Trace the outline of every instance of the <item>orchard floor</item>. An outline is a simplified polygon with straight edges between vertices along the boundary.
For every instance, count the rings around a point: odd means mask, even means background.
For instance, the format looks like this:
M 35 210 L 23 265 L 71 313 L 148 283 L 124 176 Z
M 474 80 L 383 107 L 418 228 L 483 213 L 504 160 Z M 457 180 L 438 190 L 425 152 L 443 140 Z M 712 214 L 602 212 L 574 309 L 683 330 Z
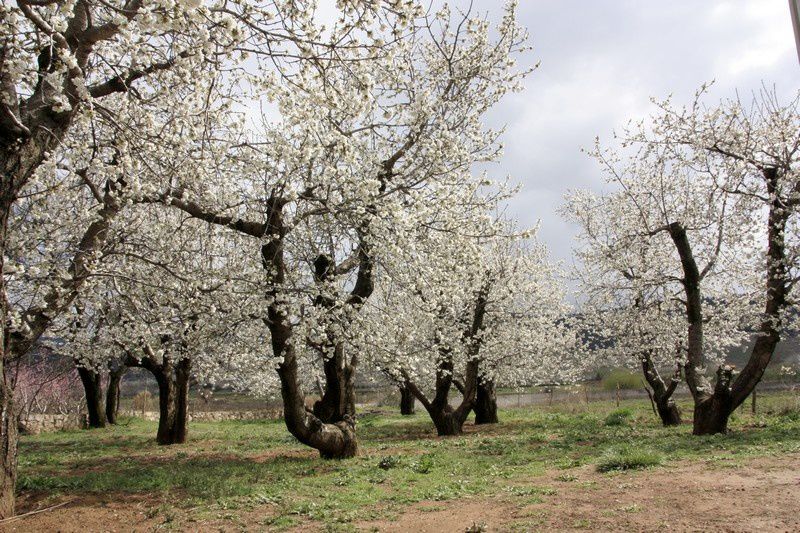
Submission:
M 20 448 L 19 513 L 61 506 L 0 525 L 8 531 L 395 531 L 419 532 L 597 530 L 654 531 L 800 531 L 800 399 L 794 394 L 759 396 L 759 414 L 736 413 L 728 435 L 697 438 L 690 435 L 691 426 L 660 428 L 646 402 L 624 401 L 621 410 L 607 402 L 502 410 L 500 425 L 467 427 L 465 436 L 437 439 L 424 412 L 408 418 L 390 412 L 365 414 L 360 420 L 361 454 L 348 461 L 323 461 L 289 437 L 280 421 L 192 424 L 189 444 L 161 448 L 153 443 L 154 424 L 132 419 L 114 428 L 23 437 Z

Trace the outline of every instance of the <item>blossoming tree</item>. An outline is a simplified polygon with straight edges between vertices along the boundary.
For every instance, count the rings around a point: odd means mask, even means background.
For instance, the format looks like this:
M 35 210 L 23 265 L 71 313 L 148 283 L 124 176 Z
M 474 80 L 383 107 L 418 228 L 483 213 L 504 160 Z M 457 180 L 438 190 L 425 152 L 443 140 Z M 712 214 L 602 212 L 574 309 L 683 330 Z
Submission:
M 625 146 L 637 149 L 630 157 L 596 153 L 621 191 L 593 206 L 609 212 L 614 228 L 604 224 L 582 224 L 591 241 L 595 239 L 593 257 L 607 267 L 602 271 L 637 287 L 627 296 L 627 306 L 642 307 L 641 291 L 664 285 L 662 295 L 651 299 L 661 304 L 667 296 L 680 302 L 685 329 L 681 341 L 681 366 L 694 402 L 694 434 L 726 432 L 728 417 L 754 389 L 769 362 L 788 318 L 786 312 L 797 266 L 794 248 L 797 201 L 797 147 L 800 142 L 797 100 L 782 105 L 774 95 L 764 92 L 748 106 L 735 99 L 707 109 L 702 104 L 703 88 L 690 107 L 677 107 L 668 102 L 659 103 L 659 113 L 649 122 L 625 131 Z M 756 331 L 756 339 L 746 366 L 735 377 L 733 367 L 720 363 L 712 349 L 745 342 L 748 327 Z M 588 222 L 593 201 L 577 201 L 570 210 Z M 717 366 L 715 383 L 706 375 L 709 364 Z M 647 257 L 648 267 L 643 269 L 637 254 Z M 659 272 L 657 280 L 645 272 Z M 753 304 L 761 308 L 760 314 L 753 311 Z

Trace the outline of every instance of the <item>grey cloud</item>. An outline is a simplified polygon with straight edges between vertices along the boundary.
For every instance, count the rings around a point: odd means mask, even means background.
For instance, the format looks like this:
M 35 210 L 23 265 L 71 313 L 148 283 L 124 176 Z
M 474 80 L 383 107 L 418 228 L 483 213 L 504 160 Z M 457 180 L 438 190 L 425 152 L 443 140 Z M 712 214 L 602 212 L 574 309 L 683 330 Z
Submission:
M 656 1 L 520 0 L 520 19 L 529 29 L 534 49 L 530 57 L 523 58 L 524 65 L 541 61 L 541 67 L 527 80 L 525 92 L 507 98 L 490 116 L 491 126 L 507 125 L 503 162 L 487 169 L 493 176 L 510 176 L 523 184 L 522 194 L 509 204 L 509 212 L 527 226 L 541 220 L 540 237 L 548 244 L 554 258 L 570 262 L 575 229 L 561 220 L 556 211 L 566 190 L 588 187 L 599 190 L 603 184 L 594 164 L 579 149 L 591 146 L 596 135 L 609 142 L 613 130 L 622 127 L 628 119 L 642 118 L 652 111 L 649 97 L 663 98 L 672 93 L 677 102 L 687 102 L 702 83 L 716 80 L 710 99 L 734 96 L 736 89 L 744 96 L 760 89 L 762 81 L 785 95 L 797 90 L 800 73 L 786 0 L 712 1 L 684 0 Z M 499 14 L 499 2 L 475 1 L 476 9 Z

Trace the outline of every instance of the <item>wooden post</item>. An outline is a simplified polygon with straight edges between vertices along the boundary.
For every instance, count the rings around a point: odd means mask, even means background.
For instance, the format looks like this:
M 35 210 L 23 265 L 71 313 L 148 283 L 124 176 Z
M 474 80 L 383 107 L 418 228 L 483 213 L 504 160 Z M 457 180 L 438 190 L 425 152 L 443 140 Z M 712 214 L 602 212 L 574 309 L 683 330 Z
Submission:
M 617 382 L 616 387 L 616 407 L 618 408 L 620 405 L 620 386 L 619 382 Z

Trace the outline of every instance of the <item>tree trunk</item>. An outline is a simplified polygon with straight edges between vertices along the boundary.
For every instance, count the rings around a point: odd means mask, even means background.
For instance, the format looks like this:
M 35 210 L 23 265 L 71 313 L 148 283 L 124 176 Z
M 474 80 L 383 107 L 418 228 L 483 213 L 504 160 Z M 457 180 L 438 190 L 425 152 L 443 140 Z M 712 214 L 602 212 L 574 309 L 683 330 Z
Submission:
M 109 381 L 106 393 L 106 400 L 105 411 L 108 424 L 117 424 L 120 400 L 121 384 L 122 379 L 128 368 L 121 364 L 118 368 L 109 370 Z
M 157 363 L 149 347 L 144 351 L 149 352 L 147 356 L 138 361 L 131 357 L 126 360 L 126 366 L 139 366 L 145 368 L 153 374 L 157 382 L 159 390 L 159 421 L 156 439 L 158 444 L 163 445 L 181 444 L 185 442 L 187 433 L 188 411 L 188 396 L 190 380 L 191 360 L 187 358 L 181 358 L 176 364 L 165 358 L 162 363 Z
M 183 359 L 176 365 L 175 376 L 175 400 L 176 404 L 175 409 L 175 416 L 172 431 L 172 443 L 184 443 L 187 437 L 187 433 L 189 402 L 189 392 L 191 363 L 191 359 Z
M 729 408 L 730 404 L 726 405 L 713 397 L 704 402 L 696 404 L 694 408 L 693 435 L 710 435 L 720 433 L 726 433 L 729 418 L 732 411 Z
M 273 196 L 269 201 L 268 218 L 264 234 L 271 237 L 260 249 L 266 276 L 273 288 L 268 294 L 270 301 L 267 307 L 267 324 L 271 334 L 271 344 L 273 355 L 279 362 L 277 370 L 281 383 L 281 392 L 284 410 L 284 421 L 290 433 L 302 443 L 318 450 L 323 459 L 340 459 L 354 457 L 358 450 L 354 418 L 346 413 L 341 421 L 326 423 L 305 407 L 305 397 L 299 384 L 298 369 L 295 347 L 292 341 L 293 326 L 282 301 L 281 289 L 286 282 L 286 266 L 284 256 L 283 239 L 287 232 L 284 222 L 282 210 L 287 200 Z M 366 240 L 362 238 L 359 242 L 358 258 L 359 264 L 356 282 L 347 304 L 357 308 L 371 294 L 373 287 L 372 271 L 373 267 Z M 336 267 L 326 258 L 315 261 L 315 273 L 320 281 L 324 282 L 331 268 Z M 337 384 L 326 384 L 326 388 L 331 391 Z M 342 388 L 347 398 L 347 383 Z M 355 369 L 356 362 L 354 357 L 351 366 Z M 345 411 L 350 407 L 345 406 L 341 409 Z M 355 377 L 350 373 L 349 381 Z
M 480 360 L 479 355 L 481 344 L 481 333 L 488 303 L 488 292 L 492 283 L 488 280 L 481 288 L 477 295 L 474 307 L 471 312 L 471 320 L 469 326 L 463 335 L 463 341 L 466 345 L 469 358 L 465 368 L 463 384 L 454 379 L 454 363 L 451 349 L 445 345 L 439 345 L 439 356 L 437 364 L 434 396 L 431 401 L 406 375 L 406 385 L 423 405 L 430 416 L 439 436 L 460 435 L 463 431 L 463 425 L 469 414 L 475 407 L 478 389 L 478 380 Z M 450 405 L 448 397 L 452 385 L 457 387 L 463 396 L 460 403 L 455 409 Z
M 156 439 L 158 444 L 163 445 L 169 445 L 174 443 L 173 429 L 175 424 L 176 416 L 176 398 L 177 394 L 175 381 L 172 377 L 172 364 L 165 361 L 155 372 L 155 376 L 158 384 L 159 394 L 159 421 Z
M 2 176 L 2 201 L 0 205 L 0 321 L 0 377 L 2 381 L 0 385 L 0 468 L 2 469 L 0 481 L 0 519 L 10 518 L 15 512 L 15 491 L 17 472 L 18 419 L 13 399 L 13 389 L 8 366 L 10 359 L 8 332 L 6 327 L 7 321 L 8 303 L 6 293 L 5 278 L 2 274 L 4 267 L 8 220 L 14 196 L 11 187 L 11 176 L 5 172 Z M 5 158 L 8 154 L 3 150 L 0 155 Z
M 77 366 L 78 373 L 84 388 L 88 417 L 88 423 L 90 428 L 102 428 L 106 426 L 106 417 L 103 404 L 102 377 L 99 372 L 83 367 Z
M 355 457 L 358 451 L 358 447 L 355 429 L 355 420 L 348 415 L 341 421 L 333 423 L 325 423 L 305 407 L 305 397 L 298 384 L 297 363 L 293 347 L 284 343 L 289 337 L 280 337 L 276 338 L 273 333 L 273 350 L 277 341 L 282 346 L 276 353 L 284 353 L 283 361 L 278 368 L 278 372 L 281 382 L 281 391 L 284 408 L 284 420 L 288 430 L 301 442 L 318 450 L 322 458 L 329 459 L 341 459 Z M 277 329 L 274 325 L 270 328 L 274 331 L 289 325 L 285 323 Z
M 672 397 L 680 378 L 680 367 L 676 368 L 676 371 L 671 380 L 669 385 L 665 384 L 658 370 L 652 360 L 652 356 L 650 352 L 646 351 L 642 353 L 642 364 L 644 376 L 651 389 L 647 391 L 654 403 L 658 414 L 664 426 L 673 426 L 681 424 L 681 417 L 680 412 Z
M 2 479 L 0 479 L 0 519 L 12 517 L 15 513 L 15 492 L 17 473 L 18 416 L 16 412 L 8 376 L 7 369 L 4 364 L 2 376 L 3 381 L 0 385 L 0 440 L 0 467 L 2 467 Z
M 772 167 L 762 170 L 769 198 L 766 300 L 763 320 L 748 361 L 734 382 L 731 367 L 719 366 L 713 393 L 709 393 L 711 383 L 703 374 L 704 363 L 700 285 L 702 278 L 698 271 L 685 230 L 677 223 L 670 224 L 669 231 L 681 259 L 684 275 L 683 281 L 686 298 L 687 318 L 689 323 L 687 363 L 684 368 L 687 383 L 695 402 L 693 432 L 696 436 L 726 432 L 730 415 L 752 392 L 760 381 L 780 339 L 782 313 L 786 307 L 788 294 L 793 282 L 788 266 L 786 255 L 785 230 L 794 208 L 781 195 L 781 181 L 785 170 Z
M 723 365 L 717 372 L 717 378 L 713 394 L 709 395 L 702 401 L 695 401 L 694 411 L 693 430 L 693 435 L 707 435 L 727 432 L 728 419 L 736 407 L 733 400 L 731 388 L 732 374 L 732 368 Z
M 496 391 L 495 384 L 492 380 L 485 380 L 478 383 L 475 405 L 473 409 L 475 413 L 475 425 L 486 424 L 491 424 L 498 423 Z
M 682 422 L 680 410 L 671 398 L 664 401 L 660 401 L 656 398 L 656 406 L 658 413 L 663 425 L 666 427 L 671 426 L 679 426 Z
M 344 344 L 340 342 L 335 346 L 333 356 L 324 361 L 325 386 L 322 398 L 314 403 L 313 414 L 324 423 L 334 423 L 342 421 L 347 417 L 355 417 L 354 367 L 347 362 L 344 352 Z
M 403 386 L 399 388 L 401 396 L 400 408 L 401 415 L 405 415 L 407 416 L 415 414 L 415 399 L 413 394 L 410 390 L 408 386 Z
M 463 427 L 466 417 L 462 417 L 448 405 L 447 408 L 429 411 L 432 420 L 437 431 L 437 436 L 455 436 L 463 434 Z

